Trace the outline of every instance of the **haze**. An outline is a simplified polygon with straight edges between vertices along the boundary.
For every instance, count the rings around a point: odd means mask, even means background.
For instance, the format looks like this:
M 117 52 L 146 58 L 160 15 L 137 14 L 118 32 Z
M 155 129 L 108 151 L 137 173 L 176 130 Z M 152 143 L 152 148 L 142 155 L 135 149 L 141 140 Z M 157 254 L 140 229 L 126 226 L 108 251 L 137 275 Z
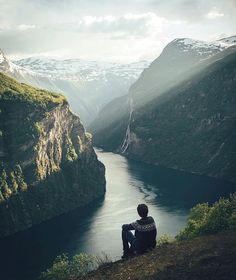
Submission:
M 236 0 L 230 0 L 194 0 L 174 0 L 170 1 L 158 0 L 131 0 L 127 1 L 121 0 L 88 0 L 84 1 L 78 0 L 12 0 L 6 1 L 0 0 L 0 46 L 11 59 L 19 59 L 32 56 L 51 57 L 62 59 L 69 58 L 80 58 L 88 60 L 126 62 L 145 60 L 152 60 L 158 56 L 165 45 L 174 38 L 181 37 L 189 37 L 202 40 L 212 40 L 236 34 Z

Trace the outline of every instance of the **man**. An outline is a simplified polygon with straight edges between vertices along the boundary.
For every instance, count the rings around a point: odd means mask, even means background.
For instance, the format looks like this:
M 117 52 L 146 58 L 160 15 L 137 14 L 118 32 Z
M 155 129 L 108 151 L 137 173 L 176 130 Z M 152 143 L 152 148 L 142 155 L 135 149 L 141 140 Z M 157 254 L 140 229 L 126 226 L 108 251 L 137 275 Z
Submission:
M 138 204 L 137 211 L 141 219 L 134 222 L 130 224 L 124 224 L 122 227 L 123 254 L 122 258 L 126 258 L 136 253 L 138 254 L 142 254 L 149 250 L 154 248 L 156 245 L 156 236 L 157 232 L 156 227 L 154 220 L 151 216 L 148 216 L 148 208 L 146 204 Z M 135 235 L 130 231 L 135 229 Z

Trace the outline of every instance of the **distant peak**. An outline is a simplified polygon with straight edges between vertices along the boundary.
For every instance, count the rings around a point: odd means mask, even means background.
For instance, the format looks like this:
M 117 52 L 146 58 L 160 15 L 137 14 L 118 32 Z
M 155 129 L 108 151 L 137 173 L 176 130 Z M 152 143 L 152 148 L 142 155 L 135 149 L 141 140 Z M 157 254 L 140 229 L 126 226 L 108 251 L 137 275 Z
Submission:
M 221 40 L 217 40 L 217 42 L 226 46 L 226 47 L 229 46 L 236 45 L 236 35 L 234 36 L 232 36 L 220 39 Z
M 2 49 L 0 47 L 0 64 L 7 60 L 7 59 Z
M 190 50 L 201 55 L 206 55 L 213 54 L 217 52 L 222 51 L 234 45 L 236 45 L 236 36 L 230 36 L 232 37 L 228 37 L 213 41 L 205 41 L 189 38 L 178 38 L 173 40 L 173 41 L 168 45 L 177 47 L 180 51 L 185 52 L 190 51 Z
M 175 42 L 180 43 L 187 46 L 188 45 L 193 45 L 197 47 L 202 48 L 217 47 L 215 44 L 215 42 L 211 42 L 199 40 L 194 39 L 190 38 L 180 38 L 175 40 L 177 41 Z

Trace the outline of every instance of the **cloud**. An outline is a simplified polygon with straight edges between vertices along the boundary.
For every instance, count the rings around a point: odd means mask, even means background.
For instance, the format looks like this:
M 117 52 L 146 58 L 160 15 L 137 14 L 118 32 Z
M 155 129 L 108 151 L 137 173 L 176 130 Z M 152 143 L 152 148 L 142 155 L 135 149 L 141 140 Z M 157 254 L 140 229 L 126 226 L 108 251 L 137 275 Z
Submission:
M 72 22 L 64 22 L 56 25 L 54 24 L 49 28 L 62 31 L 73 31 L 79 33 L 100 33 L 109 34 L 114 37 L 119 36 L 135 36 L 140 37 L 147 36 L 151 32 L 155 32 L 155 34 L 162 31 L 164 25 L 169 22 L 164 18 L 158 17 L 155 13 L 149 12 L 147 13 L 129 13 L 119 16 L 110 15 L 98 16 L 86 16 L 79 18 Z
M 86 0 L 0 0 L 0 45 L 8 54 L 19 58 L 38 54 L 42 55 L 68 57 L 80 57 L 85 59 L 102 60 L 136 60 L 146 58 L 155 58 L 169 41 L 178 37 L 192 37 L 196 39 L 208 40 L 213 37 L 218 37 L 221 33 L 232 35 L 236 34 L 236 0 L 173 0 L 169 1 L 159 0 Z
M 215 8 L 213 9 L 209 12 L 206 14 L 206 17 L 209 19 L 215 19 L 219 18 L 224 17 L 224 13 L 221 12 Z
M 21 24 L 19 26 L 18 24 L 18 28 L 17 26 L 18 30 L 23 31 L 34 29 L 35 29 L 36 26 L 32 24 L 33 25 Z

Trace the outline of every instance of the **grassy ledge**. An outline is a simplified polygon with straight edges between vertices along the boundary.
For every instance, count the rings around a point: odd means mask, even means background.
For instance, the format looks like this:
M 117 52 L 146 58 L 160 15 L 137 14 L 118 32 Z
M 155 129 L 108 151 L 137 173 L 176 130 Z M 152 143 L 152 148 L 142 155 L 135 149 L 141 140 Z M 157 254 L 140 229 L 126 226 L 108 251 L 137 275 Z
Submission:
M 2 73 L 0 73 L 0 100 L 17 100 L 30 103 L 30 104 L 46 108 L 50 103 L 59 104 L 67 103 L 66 99 L 63 95 L 45 90 L 33 87 L 29 85 L 22 83 L 20 83 Z

